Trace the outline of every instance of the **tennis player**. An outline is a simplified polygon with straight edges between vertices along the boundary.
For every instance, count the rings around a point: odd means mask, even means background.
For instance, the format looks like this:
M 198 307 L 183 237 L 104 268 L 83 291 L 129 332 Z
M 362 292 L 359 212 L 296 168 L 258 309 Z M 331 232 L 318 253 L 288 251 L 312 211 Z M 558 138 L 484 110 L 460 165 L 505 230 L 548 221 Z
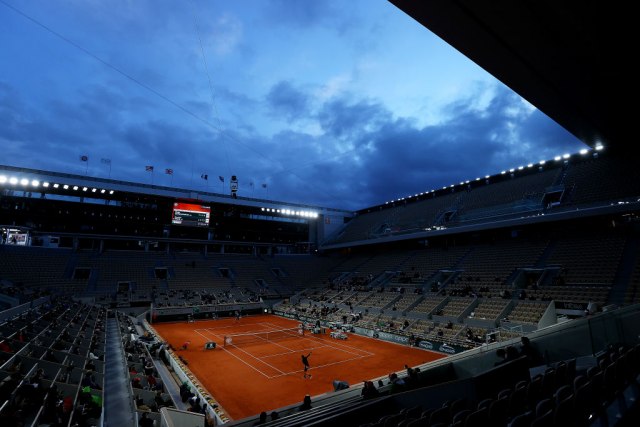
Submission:
M 308 359 L 312 352 L 311 352 L 307 355 L 301 355 L 301 359 L 304 366 L 304 378 L 312 378 L 312 375 L 307 375 L 307 372 L 310 367 L 309 364 Z

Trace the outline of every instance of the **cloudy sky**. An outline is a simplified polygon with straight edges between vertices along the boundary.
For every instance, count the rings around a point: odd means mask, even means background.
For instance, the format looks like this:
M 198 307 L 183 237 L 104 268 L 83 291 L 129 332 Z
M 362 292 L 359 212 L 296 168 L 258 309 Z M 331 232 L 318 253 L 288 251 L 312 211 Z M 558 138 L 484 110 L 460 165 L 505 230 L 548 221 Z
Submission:
M 238 175 L 241 195 L 349 209 L 357 209 L 558 155 L 584 148 L 579 141 L 486 72 L 385 0 L 59 0 L 0 0 L 0 164 L 104 177 L 192 189 L 228 192 L 229 176 Z M 145 172 L 145 166 L 154 166 L 154 173 Z M 217 177 L 225 177 L 224 188 Z M 88 164 L 79 158 L 88 155 Z

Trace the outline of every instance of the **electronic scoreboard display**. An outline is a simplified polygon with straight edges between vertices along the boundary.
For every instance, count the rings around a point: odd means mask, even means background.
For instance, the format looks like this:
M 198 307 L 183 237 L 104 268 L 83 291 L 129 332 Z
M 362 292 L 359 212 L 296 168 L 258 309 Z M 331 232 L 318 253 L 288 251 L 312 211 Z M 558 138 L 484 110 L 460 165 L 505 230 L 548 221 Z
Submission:
M 198 204 L 183 202 L 174 202 L 172 212 L 172 224 L 178 225 L 202 227 L 206 227 L 209 225 L 211 208 L 208 206 Z

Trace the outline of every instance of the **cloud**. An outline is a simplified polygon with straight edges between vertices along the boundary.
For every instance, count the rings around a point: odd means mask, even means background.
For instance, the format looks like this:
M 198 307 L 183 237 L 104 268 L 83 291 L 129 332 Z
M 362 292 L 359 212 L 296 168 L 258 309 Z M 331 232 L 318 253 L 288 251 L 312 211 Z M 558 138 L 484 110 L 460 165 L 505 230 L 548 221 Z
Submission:
M 266 100 L 270 109 L 270 115 L 275 116 L 282 116 L 288 120 L 297 120 L 308 115 L 310 107 L 310 103 L 311 99 L 309 94 L 295 87 L 288 81 L 280 81 L 273 86 L 266 96 Z
M 220 56 L 230 55 L 240 44 L 243 38 L 244 29 L 241 21 L 235 16 L 229 13 L 226 13 L 216 19 L 211 27 L 207 28 L 206 25 L 203 29 L 201 22 L 201 31 L 205 34 L 206 46 L 205 50 L 209 52 L 209 48 L 216 54 Z

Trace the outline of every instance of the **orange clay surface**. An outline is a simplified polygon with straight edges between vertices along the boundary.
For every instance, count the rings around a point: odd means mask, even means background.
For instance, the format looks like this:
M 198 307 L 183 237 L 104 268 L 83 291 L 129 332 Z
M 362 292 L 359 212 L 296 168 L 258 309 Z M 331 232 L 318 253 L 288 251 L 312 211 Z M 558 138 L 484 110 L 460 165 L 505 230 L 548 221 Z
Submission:
M 385 376 L 392 372 L 403 370 L 405 363 L 412 367 L 447 356 L 441 354 L 348 333 L 348 340 L 331 339 L 328 328 L 326 334 L 312 334 L 306 331 L 304 336 L 295 336 L 270 342 L 262 340 L 223 347 L 223 337 L 227 334 L 274 330 L 297 327 L 301 322 L 270 315 L 245 316 L 239 320 L 232 318 L 199 321 L 195 322 L 157 323 L 153 325 L 156 330 L 187 362 L 190 370 L 233 419 L 240 419 L 300 402 L 306 394 L 313 396 L 333 391 L 333 380 L 341 380 L 353 385 L 369 379 Z M 311 353 L 309 359 L 311 379 L 304 379 L 301 355 Z M 217 342 L 217 349 L 205 351 L 204 344 L 209 341 Z M 180 350 L 184 341 L 191 341 L 187 350 Z

